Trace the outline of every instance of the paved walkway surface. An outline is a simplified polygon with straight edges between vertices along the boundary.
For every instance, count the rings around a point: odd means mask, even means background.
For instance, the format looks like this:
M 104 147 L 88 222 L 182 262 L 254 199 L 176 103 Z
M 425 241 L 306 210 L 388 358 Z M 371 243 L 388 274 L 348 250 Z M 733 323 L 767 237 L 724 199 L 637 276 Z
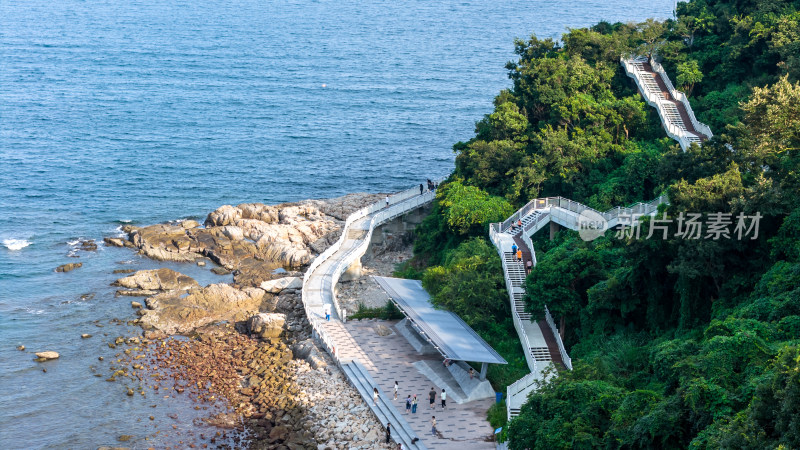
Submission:
M 423 375 L 412 364 L 421 360 L 432 360 L 441 365 L 441 357 L 437 355 L 419 355 L 406 339 L 394 330 L 395 321 L 349 321 L 343 326 L 358 347 L 346 350 L 355 354 L 366 354 L 368 359 L 361 361 L 385 393 L 394 393 L 394 382 L 398 381 L 400 387 L 397 401 L 393 402 L 396 408 L 402 413 L 427 448 L 445 449 L 450 448 L 463 450 L 494 449 L 496 445 L 492 441 L 493 430 L 486 419 L 486 412 L 495 400 L 487 399 L 461 404 L 448 400 L 446 409 L 441 409 L 440 394 L 443 386 L 439 386 Z M 405 405 L 405 396 L 417 394 L 418 406 L 416 414 L 406 414 Z M 379 336 L 375 329 L 379 323 L 391 328 L 393 332 L 390 336 Z M 428 394 L 432 386 L 437 394 L 435 411 L 429 408 Z M 434 437 L 431 432 L 431 417 L 436 416 L 438 435 Z

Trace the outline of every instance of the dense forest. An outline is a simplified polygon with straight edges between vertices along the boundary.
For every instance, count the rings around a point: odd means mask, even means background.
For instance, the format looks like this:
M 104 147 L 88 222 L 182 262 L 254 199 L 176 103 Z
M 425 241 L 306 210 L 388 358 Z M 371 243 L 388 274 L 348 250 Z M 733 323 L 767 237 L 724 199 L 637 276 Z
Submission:
M 730 236 L 690 238 L 680 235 L 676 221 L 670 222 L 667 237 L 617 238 L 612 230 L 593 242 L 584 242 L 575 232 L 561 231 L 553 240 L 534 235 L 538 264 L 526 281 L 529 311 L 541 318 L 545 303 L 560 322 L 574 366 L 540 388 L 507 427 L 511 449 L 594 448 L 800 448 L 800 82 L 800 1 L 695 0 L 678 4 L 676 19 L 635 24 L 600 23 L 588 29 L 570 29 L 559 42 L 534 38 L 514 42 L 518 59 L 507 64 L 511 85 L 494 99 L 494 110 L 476 124 L 475 137 L 455 145 L 456 169 L 439 191 L 431 215 L 418 227 L 414 259 L 398 273 L 422 279 L 437 305 L 457 312 L 511 363 L 490 369 L 490 379 L 498 390 L 528 372 L 512 323 L 500 261 L 488 238 L 488 223 L 501 221 L 532 198 L 561 195 L 601 210 L 667 194 L 671 203 L 658 213 L 672 219 L 691 212 L 730 219 Z M 650 55 L 661 61 L 677 87 L 687 93 L 699 120 L 708 124 L 716 136 L 685 152 L 664 133 L 655 110 L 645 103 L 620 65 L 620 55 Z M 738 218 L 759 216 L 757 234 L 751 219 L 745 234 L 733 232 Z M 504 412 L 493 411 L 489 419 L 502 424 Z

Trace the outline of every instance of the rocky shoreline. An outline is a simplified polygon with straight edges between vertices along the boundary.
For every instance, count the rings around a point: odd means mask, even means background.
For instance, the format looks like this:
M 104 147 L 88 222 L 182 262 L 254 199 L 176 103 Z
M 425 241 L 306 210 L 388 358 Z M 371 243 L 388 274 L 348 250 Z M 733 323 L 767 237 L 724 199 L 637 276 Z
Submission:
M 145 395 L 145 390 L 191 395 L 201 409 L 210 411 L 206 423 L 222 429 L 213 436 L 200 436 L 197 446 L 297 449 L 392 448 L 380 442 L 383 428 L 329 357 L 311 341 L 311 328 L 305 316 L 300 293 L 302 273 L 296 272 L 338 239 L 344 221 L 350 213 L 383 197 L 377 194 L 352 194 L 335 199 L 306 201 L 273 206 L 260 204 L 225 205 L 210 213 L 202 226 L 196 221 L 123 228 L 128 238 L 105 238 L 106 245 L 128 247 L 154 260 L 202 263 L 206 257 L 233 275 L 233 283 L 202 286 L 190 277 L 166 268 L 136 272 L 115 281 L 120 296 L 146 297 L 143 302 L 132 301 L 138 317 L 134 322 L 143 328 L 142 338 L 119 338 L 108 346 L 129 345 L 109 381 L 124 377 L 140 381 L 136 389 L 128 388 L 128 395 Z

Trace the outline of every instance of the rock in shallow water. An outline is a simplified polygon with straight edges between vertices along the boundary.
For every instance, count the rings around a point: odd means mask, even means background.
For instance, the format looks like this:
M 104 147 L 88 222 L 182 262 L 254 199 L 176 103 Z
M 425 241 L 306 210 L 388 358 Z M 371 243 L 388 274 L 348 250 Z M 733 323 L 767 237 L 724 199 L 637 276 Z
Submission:
M 112 284 L 131 289 L 152 290 L 186 290 L 198 287 L 200 286 L 195 280 L 188 276 L 167 268 L 162 268 L 151 270 L 141 270 L 132 275 L 117 280 Z
M 43 352 L 37 352 L 34 354 L 38 357 L 36 358 L 41 358 L 45 360 L 54 359 L 56 359 L 60 357 L 59 353 L 58 353 L 54 351 L 45 351 Z
M 72 263 L 66 264 L 59 266 L 54 270 L 57 272 L 68 272 L 77 268 L 78 268 L 82 267 L 82 263 L 78 262 L 80 263 Z

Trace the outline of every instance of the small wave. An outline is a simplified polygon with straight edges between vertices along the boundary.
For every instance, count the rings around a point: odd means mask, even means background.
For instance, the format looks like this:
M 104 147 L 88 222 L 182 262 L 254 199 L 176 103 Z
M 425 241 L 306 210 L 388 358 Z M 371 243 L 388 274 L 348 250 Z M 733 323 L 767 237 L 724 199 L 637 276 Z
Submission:
M 114 221 L 116 223 L 126 225 L 124 224 L 129 224 L 133 223 L 133 220 L 131 219 L 122 219 Z
M 25 239 L 6 239 L 2 241 L 2 242 L 5 247 L 9 250 L 14 251 L 18 251 L 32 244 L 33 243 Z

